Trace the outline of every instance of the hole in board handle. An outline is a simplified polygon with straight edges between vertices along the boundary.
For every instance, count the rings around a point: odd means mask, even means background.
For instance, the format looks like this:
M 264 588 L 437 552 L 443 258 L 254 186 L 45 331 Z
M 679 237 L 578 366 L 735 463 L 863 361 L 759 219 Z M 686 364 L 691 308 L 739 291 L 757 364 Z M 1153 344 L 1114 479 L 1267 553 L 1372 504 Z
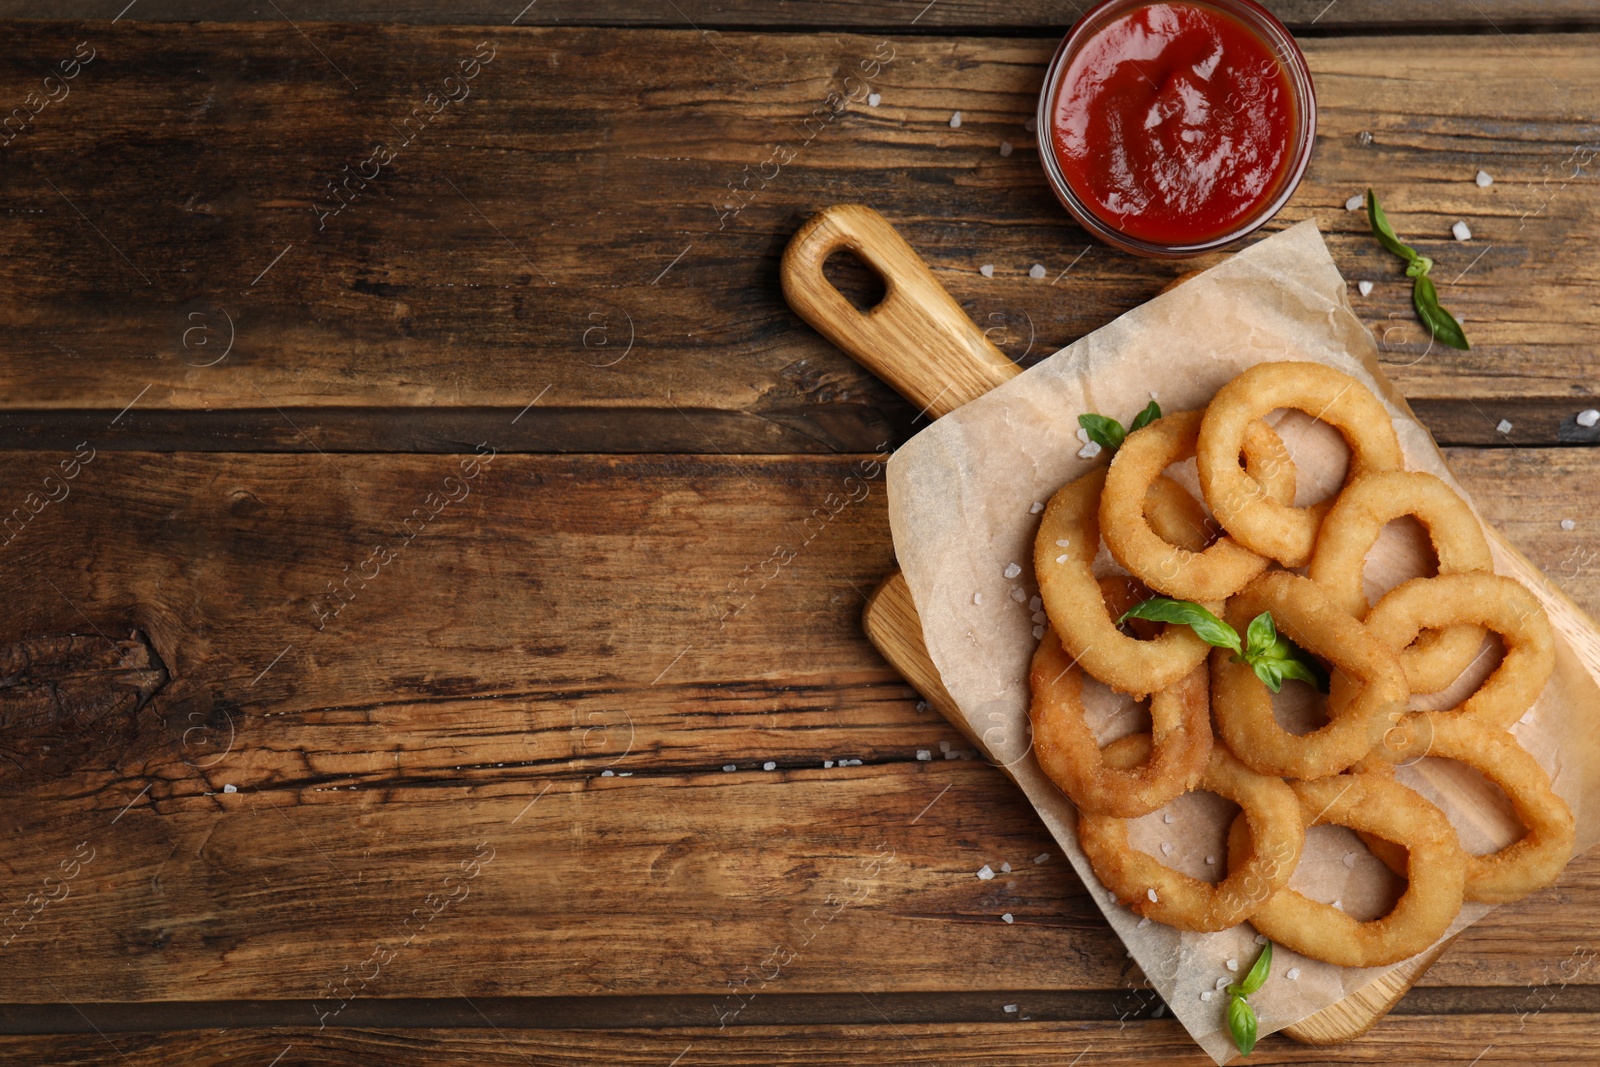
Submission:
M 850 249 L 841 249 L 830 254 L 823 264 L 823 275 L 859 312 L 866 313 L 881 304 L 886 294 L 886 284 L 881 274 Z

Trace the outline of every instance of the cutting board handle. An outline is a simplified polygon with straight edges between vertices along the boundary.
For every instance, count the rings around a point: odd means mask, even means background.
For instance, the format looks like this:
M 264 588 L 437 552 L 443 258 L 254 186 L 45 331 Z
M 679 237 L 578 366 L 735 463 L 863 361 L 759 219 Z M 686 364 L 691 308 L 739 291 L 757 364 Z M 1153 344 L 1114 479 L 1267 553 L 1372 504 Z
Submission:
M 925 262 L 878 211 L 864 205 L 846 204 L 827 207 L 809 219 L 789 242 L 781 264 L 782 287 L 789 305 L 813 328 L 935 419 L 986 393 L 1020 373 L 1019 368 L 985 336 L 938 281 Z M 859 311 L 824 275 L 824 263 L 835 251 L 849 250 L 881 277 L 886 292 L 881 302 L 866 312 Z

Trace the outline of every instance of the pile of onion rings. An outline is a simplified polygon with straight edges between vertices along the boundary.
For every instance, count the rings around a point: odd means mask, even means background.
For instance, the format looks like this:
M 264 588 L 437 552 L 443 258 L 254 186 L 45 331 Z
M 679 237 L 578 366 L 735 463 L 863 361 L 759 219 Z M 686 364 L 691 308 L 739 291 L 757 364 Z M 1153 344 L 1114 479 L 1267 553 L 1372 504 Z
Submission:
M 1303 955 L 1343 966 L 1387 966 L 1424 950 L 1445 934 L 1466 900 L 1504 904 L 1555 882 L 1574 852 L 1574 818 L 1545 771 L 1509 731 L 1537 702 L 1554 669 L 1554 643 L 1546 611 L 1529 589 L 1496 573 L 1477 515 L 1447 481 L 1407 470 L 1389 409 L 1360 381 L 1320 363 L 1279 362 L 1256 365 L 1223 386 L 1204 410 L 1166 414 L 1121 437 L 1110 461 L 1057 490 L 1044 510 L 1034 547 L 1035 574 L 1048 625 L 1032 662 L 1030 718 L 1036 762 L 1078 810 L 1078 839 L 1100 881 L 1127 907 L 1153 921 L 1192 931 L 1219 931 L 1243 922 Z M 1364 922 L 1288 888 L 1310 826 L 1326 823 L 1350 827 L 1408 884 L 1389 914 Z M 1216 793 L 1243 807 L 1228 834 L 1226 876 L 1215 885 L 1186 875 L 1130 845 L 1127 821 L 1156 811 L 1191 789 Z M 1505 792 L 1525 835 L 1490 855 L 1468 855 L 1444 811 L 1396 779 L 1393 768 L 1430 756 L 1462 762 Z M 1287 407 L 1337 428 L 1351 452 L 1344 483 L 1326 501 L 1297 507 L 1295 460 L 1266 418 Z M 1438 564 L 1370 603 L 1363 574 L 1366 557 L 1387 523 L 1409 515 L 1426 529 Z M 1085 676 L 1150 703 L 1152 731 L 1100 745 L 1082 703 Z M 1328 667 L 1327 724 L 1302 734 L 1285 730 L 1274 715 L 1273 694 L 1285 678 L 1310 678 Z M 1498 634 L 1506 653 L 1488 677 L 1448 710 L 1414 711 L 1411 697 L 1461 689 L 1489 633 Z M 1241 640 L 1265 618 L 1262 640 L 1281 654 L 1286 645 L 1308 665 L 1300 673 L 1263 673 Z M 1159 593 L 1231 643 L 1160 613 L 1128 614 Z M 1198 498 L 1169 469 L 1191 457 L 1195 459 Z

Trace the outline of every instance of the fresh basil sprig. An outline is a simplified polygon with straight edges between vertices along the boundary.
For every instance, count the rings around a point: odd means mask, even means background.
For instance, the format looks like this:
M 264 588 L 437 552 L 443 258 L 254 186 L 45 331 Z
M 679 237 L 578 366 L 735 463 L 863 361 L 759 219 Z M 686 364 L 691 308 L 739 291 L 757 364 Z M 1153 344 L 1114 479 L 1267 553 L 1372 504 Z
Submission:
M 1406 275 L 1413 279 L 1413 304 L 1419 316 L 1434 338 L 1451 347 L 1469 351 L 1470 346 L 1459 323 L 1447 310 L 1440 306 L 1436 287 L 1428 276 L 1434 264 L 1430 257 L 1421 255 L 1400 240 L 1389 223 L 1371 188 L 1365 196 L 1371 229 L 1385 249 L 1407 261 Z
M 1126 431 L 1119 421 L 1102 415 L 1090 413 L 1078 416 L 1079 426 L 1085 430 L 1089 439 L 1108 452 L 1114 452 L 1121 446 L 1127 435 L 1140 429 L 1161 417 L 1161 409 L 1156 401 L 1152 400 L 1135 418 L 1131 426 Z
M 1118 620 L 1119 624 L 1130 617 L 1186 625 L 1211 646 L 1232 650 L 1234 662 L 1245 662 L 1251 666 L 1259 679 L 1274 693 L 1280 692 L 1284 679 L 1296 679 L 1312 685 L 1320 692 L 1328 693 L 1329 681 L 1326 672 L 1299 648 L 1277 632 L 1270 612 L 1263 612 L 1250 622 L 1243 643 L 1236 630 L 1200 604 L 1163 597 L 1152 597 L 1134 606 Z
M 1237 1048 L 1244 1055 L 1250 1054 L 1258 1041 L 1258 1020 L 1253 1008 L 1248 1002 L 1247 997 L 1259 990 L 1265 982 L 1269 972 L 1273 953 L 1273 943 L 1269 940 L 1242 982 L 1228 985 L 1227 990 L 1230 996 L 1227 1012 L 1227 1022 Z

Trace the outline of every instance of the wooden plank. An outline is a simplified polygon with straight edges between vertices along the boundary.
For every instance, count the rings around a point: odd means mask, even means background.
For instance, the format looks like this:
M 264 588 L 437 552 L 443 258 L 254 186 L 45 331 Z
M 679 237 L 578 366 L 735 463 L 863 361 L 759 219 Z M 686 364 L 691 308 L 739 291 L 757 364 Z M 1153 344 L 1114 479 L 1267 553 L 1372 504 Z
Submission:
M 1020 1019 L 990 1023 L 649 1029 L 540 1031 L 511 1029 L 347 1030 L 300 1028 L 0 1038 L 8 1063 L 56 1067 L 116 1063 L 138 1067 L 176 1062 L 266 1064 L 281 1055 L 277 1067 L 327 1062 L 392 1064 L 401 1067 L 449 1061 L 507 1065 L 600 1063 L 620 1065 L 698 1067 L 726 1063 L 837 1064 L 844 1048 L 852 1064 L 1009 1064 L 1059 1067 L 1082 1053 L 1085 1061 L 1117 1067 L 1157 1063 L 1209 1067 L 1212 1063 L 1171 1019 L 1116 1023 L 1046 1023 L 1027 1020 L 1025 1003 L 1018 1003 Z M 1360 1041 L 1337 1051 L 1340 1064 L 1476 1063 L 1477 1067 L 1591 1062 L 1600 1052 L 1594 1016 L 1550 1010 L 1522 1030 L 1514 1016 L 1391 1017 Z M 1327 1052 L 1269 1036 L 1248 1061 L 1258 1065 L 1326 1064 Z M 872 1004 L 872 989 L 860 995 Z
M 782 243 L 820 205 L 862 199 L 885 211 L 971 316 L 1009 354 L 1027 364 L 1154 295 L 1178 267 L 1115 254 L 1088 241 L 1048 194 L 1025 126 L 1051 41 L 725 33 L 710 41 L 691 31 L 495 30 L 358 25 L 316 27 L 311 41 L 286 24 L 8 25 L 0 79 L 21 100 L 41 72 L 90 39 L 97 58 L 4 150 L 13 209 L 0 219 L 7 344 L 0 446 L 74 445 L 90 428 L 129 447 L 233 447 L 259 433 L 273 449 L 452 447 L 500 419 L 521 448 L 869 451 L 914 429 L 915 410 L 792 317 L 777 290 Z M 1590 361 L 1599 266 L 1582 251 L 1600 231 L 1600 199 L 1593 195 L 1600 75 L 1586 36 L 1409 37 L 1402 51 L 1364 38 L 1307 41 L 1322 106 L 1318 155 L 1282 223 L 1316 215 L 1346 276 L 1378 283 L 1356 308 L 1390 339 L 1389 369 L 1442 441 L 1487 444 L 1504 418 L 1524 445 L 1592 439 L 1566 424 L 1597 401 Z M 1401 273 L 1343 202 L 1373 183 L 1402 232 L 1438 261 L 1445 302 L 1466 320 L 1473 352 L 1430 353 L 1420 344 Z M 335 215 L 329 185 L 410 119 L 415 138 Z M 422 124 L 412 111 L 486 40 L 470 96 Z M 1465 246 L 1447 238 L 1459 218 L 1477 235 Z M 1487 190 L 1471 182 L 1480 166 L 1497 179 Z M 880 105 L 865 102 L 864 62 Z
M 291 6 L 283 13 L 262 0 L 142 0 L 120 18 L 144 21 L 276 21 L 290 16 L 302 22 L 386 22 L 446 25 L 582 25 L 680 27 L 689 23 L 709 30 L 737 27 L 868 29 L 933 32 L 963 29 L 984 34 L 1050 31 L 1063 32 L 1077 13 L 1040 0 L 1006 4 L 993 0 L 944 0 L 932 5 L 914 0 L 861 5 L 843 0 L 678 0 L 677 9 L 662 11 L 619 0 L 544 0 L 534 5 L 486 0 L 455 0 L 430 4 L 417 0 L 334 0 L 303 12 Z M 1347 0 L 1331 5 L 1324 0 L 1264 0 L 1265 6 L 1298 32 L 1403 31 L 1432 28 L 1464 32 L 1514 32 L 1534 27 L 1566 28 L 1595 25 L 1595 10 L 1580 0 L 1480 0 Z M 40 0 L 0 0 L 0 18 L 58 19 L 61 10 Z M 102 17 L 117 16 L 117 3 L 107 3 Z
M 1138 977 L 1064 863 L 1031 861 L 1053 845 L 1001 773 L 960 756 L 967 746 L 875 656 L 858 628 L 863 594 L 893 561 L 872 457 L 494 456 L 460 482 L 462 457 L 97 453 L 2 550 L 8 639 L 28 633 L 145 634 L 172 676 L 144 710 L 26 781 L 0 774 L 4 911 L 39 893 L 56 897 L 1 950 L 13 1002 L 283 998 L 309 1004 L 418 928 L 403 925 L 483 843 L 495 852 L 466 897 L 431 921 L 358 998 L 703 993 L 708 1020 L 779 942 L 806 941 L 770 993 L 993 989 L 1124 990 Z M 1558 525 L 1600 471 L 1593 449 L 1454 451 L 1450 459 L 1491 518 L 1591 612 L 1600 604 L 1600 568 L 1588 519 L 1571 532 Z M 1600 857 L 1583 857 L 1554 890 L 1493 914 L 1440 961 L 1431 980 L 1457 986 L 1542 983 L 1552 946 L 1583 942 L 1600 906 Z M 32 453 L 0 456 L 0 499 L 21 505 L 59 465 Z M 395 556 L 331 618 L 326 586 L 369 560 L 377 543 Z M 405 545 L 402 524 L 435 491 L 456 496 Z M 972 874 L 1006 860 L 1015 871 L 987 883 Z

